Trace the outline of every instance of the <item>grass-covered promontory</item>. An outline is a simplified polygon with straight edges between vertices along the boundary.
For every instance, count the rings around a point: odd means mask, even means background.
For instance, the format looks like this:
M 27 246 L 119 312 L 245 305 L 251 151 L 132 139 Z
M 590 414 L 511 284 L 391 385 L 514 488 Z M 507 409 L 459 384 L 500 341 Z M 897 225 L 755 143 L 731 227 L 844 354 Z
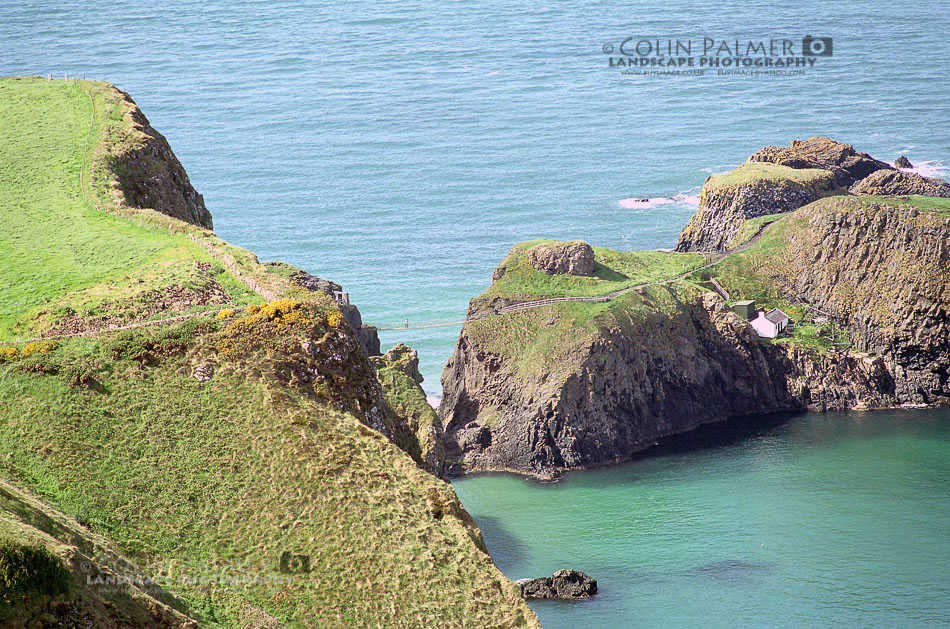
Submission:
M 662 251 L 616 251 L 600 247 L 594 247 L 594 273 L 590 277 L 564 274 L 548 274 L 529 265 L 527 252 L 535 246 L 549 244 L 566 244 L 551 240 L 534 240 L 516 244 L 501 263 L 495 273 L 497 278 L 481 299 L 500 298 L 515 300 L 570 296 L 588 297 L 606 295 L 613 292 L 652 282 L 670 279 L 700 267 L 708 261 L 703 255 Z
M 764 162 L 745 163 L 730 172 L 707 178 L 702 188 L 699 209 L 686 225 L 676 247 L 677 251 L 725 251 L 743 240 L 739 230 L 745 220 L 789 212 L 825 196 L 847 193 L 839 188 L 831 171 L 817 168 L 796 168 Z
M 823 197 L 795 212 L 757 217 L 741 222 L 733 247 L 747 246 L 711 263 L 701 254 L 654 251 L 619 252 L 595 247 L 595 276 L 549 275 L 528 265 L 526 253 L 532 246 L 553 241 L 530 241 L 516 245 L 498 267 L 504 270 L 489 289 L 473 301 L 471 310 L 481 311 L 500 299 L 505 303 L 559 296 L 600 296 L 637 286 L 608 302 L 577 302 L 557 303 L 466 323 L 466 333 L 482 348 L 505 358 L 518 373 L 536 375 L 558 366 L 563 367 L 576 348 L 583 348 L 607 330 L 620 329 L 648 338 L 662 338 L 664 333 L 658 326 L 706 292 L 714 290 L 709 280 L 715 279 L 730 293 L 730 302 L 754 298 L 760 308 L 780 307 L 796 321 L 806 321 L 823 313 L 812 309 L 797 295 L 799 288 L 790 284 L 812 261 L 802 251 L 820 251 L 823 246 L 811 221 L 826 221 L 838 214 L 886 214 L 888 208 L 912 208 L 919 212 L 918 223 L 940 225 L 950 213 L 947 199 L 917 196 L 899 197 L 854 196 L 843 194 Z M 892 286 L 860 285 L 841 277 L 837 285 L 827 287 L 834 295 L 834 315 L 843 320 L 856 308 L 855 296 L 868 303 L 891 294 L 902 284 L 896 280 Z M 803 345 L 822 352 L 850 342 L 848 334 L 834 324 L 834 317 L 827 326 L 804 325 L 778 342 Z M 888 268 L 901 278 L 917 272 L 933 279 L 934 285 L 950 285 L 950 270 L 922 266 L 900 249 L 885 250 Z M 749 164 L 755 169 L 801 171 L 769 164 Z M 889 326 L 887 307 L 883 305 L 874 309 Z M 837 259 L 829 259 L 828 267 L 841 265 Z
M 105 83 L 25 79 L 0 80 L 0 242 L 0 388 L 0 545 L 12 538 L 11 555 L 31 570 L 4 601 L 0 624 L 63 621 L 100 626 L 177 626 L 194 620 L 208 626 L 538 626 L 534 615 L 487 555 L 479 532 L 449 485 L 424 469 L 398 446 L 412 410 L 386 403 L 410 395 L 404 387 L 387 398 L 352 330 L 328 296 L 299 288 L 243 250 L 228 245 L 204 227 L 131 203 L 134 198 L 162 199 L 176 191 L 128 190 L 127 155 L 142 160 L 142 115 L 127 96 Z M 121 590 L 85 581 L 101 565 L 103 551 L 120 558 L 133 577 L 153 579 L 160 589 Z M 191 312 L 198 315 L 174 323 L 117 332 L 114 327 Z M 29 574 L 62 575 L 57 591 L 40 591 Z M 159 167 L 178 163 L 169 152 L 156 161 L 135 166 L 163 180 Z M 26 341 L 46 334 L 56 340 Z

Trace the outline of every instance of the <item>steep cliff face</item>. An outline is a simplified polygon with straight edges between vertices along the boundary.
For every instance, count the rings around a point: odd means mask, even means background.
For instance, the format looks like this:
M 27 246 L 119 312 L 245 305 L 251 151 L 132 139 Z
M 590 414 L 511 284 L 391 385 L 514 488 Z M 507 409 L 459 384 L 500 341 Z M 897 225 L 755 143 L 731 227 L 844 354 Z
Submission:
M 891 403 L 913 402 L 924 403 L 946 402 L 950 391 L 948 380 L 950 352 L 950 213 L 927 208 L 926 198 L 919 198 L 920 208 L 897 201 L 845 197 L 826 200 L 800 210 L 792 217 L 798 227 L 786 230 L 787 243 L 781 255 L 770 263 L 763 259 L 754 269 L 764 282 L 766 273 L 783 292 L 837 317 L 850 334 L 855 351 L 874 352 L 881 360 L 894 382 Z M 736 282 L 727 278 L 726 287 Z
M 833 175 L 829 170 L 815 169 L 798 170 L 785 166 L 749 163 L 727 174 L 708 178 L 703 186 L 700 197 L 700 208 L 683 230 L 676 247 L 676 251 L 723 251 L 728 249 L 744 221 L 753 218 L 792 211 L 827 195 L 842 192 L 837 186 Z
M 544 475 L 564 469 L 619 461 L 654 443 L 656 438 L 732 417 L 768 412 L 882 407 L 906 403 L 943 403 L 950 400 L 950 346 L 948 342 L 950 300 L 949 219 L 938 209 L 881 203 L 869 198 L 827 197 L 787 215 L 768 228 L 757 245 L 683 281 L 631 291 L 607 304 L 562 304 L 470 322 L 464 327 L 454 354 L 443 372 L 444 395 L 440 411 L 446 424 L 447 456 L 459 470 L 507 470 Z M 804 320 L 822 312 L 851 337 L 851 348 L 799 335 L 777 341 L 760 340 L 748 323 L 701 283 L 713 276 L 736 298 L 754 297 L 762 304 L 780 305 Z M 480 298 L 473 300 L 471 310 L 481 310 Z M 497 285 L 488 294 L 503 292 Z
M 439 478 L 445 478 L 445 464 L 443 426 L 436 412 L 429 404 L 425 393 L 420 385 L 424 380 L 419 370 L 419 359 L 416 351 L 400 343 L 395 346 L 384 355 L 372 359 L 377 371 L 377 377 L 382 385 L 386 401 L 392 411 L 409 429 L 401 435 L 398 445 L 425 469 Z
M 203 196 L 194 189 L 185 171 L 164 136 L 153 128 L 146 117 L 127 93 L 111 88 L 110 100 L 114 109 L 108 113 L 116 118 L 102 125 L 103 137 L 102 149 L 92 162 L 100 168 L 99 176 L 112 180 L 111 192 L 115 203 L 122 206 L 154 209 L 179 220 L 209 229 L 213 228 L 211 215 L 205 206 Z

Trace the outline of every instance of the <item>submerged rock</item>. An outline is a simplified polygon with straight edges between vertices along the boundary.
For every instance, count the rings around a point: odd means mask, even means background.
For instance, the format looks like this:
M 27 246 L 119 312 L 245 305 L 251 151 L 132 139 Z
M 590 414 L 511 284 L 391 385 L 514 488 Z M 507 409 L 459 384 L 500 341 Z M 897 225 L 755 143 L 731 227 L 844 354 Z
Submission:
M 536 269 L 552 275 L 557 274 L 565 274 L 579 276 L 591 276 L 594 272 L 594 253 L 592 247 L 585 242 L 576 241 L 574 242 L 536 245 L 527 252 L 529 264 Z
M 580 571 L 568 569 L 555 572 L 552 576 L 533 579 L 522 579 L 517 582 L 521 589 L 522 595 L 526 598 L 555 599 L 568 599 L 589 598 L 597 593 L 597 581 Z

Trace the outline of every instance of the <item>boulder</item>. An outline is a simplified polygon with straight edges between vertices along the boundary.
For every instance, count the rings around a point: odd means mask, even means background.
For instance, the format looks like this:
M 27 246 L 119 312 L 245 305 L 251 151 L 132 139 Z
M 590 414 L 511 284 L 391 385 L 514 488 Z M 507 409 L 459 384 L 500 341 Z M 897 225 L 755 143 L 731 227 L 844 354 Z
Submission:
M 807 140 L 793 140 L 790 147 L 780 147 L 768 146 L 758 151 L 749 158 L 748 162 L 769 162 L 798 169 L 807 168 L 816 168 L 828 170 L 834 174 L 836 182 L 839 186 L 848 187 L 878 170 L 894 170 L 889 164 L 873 158 L 866 153 L 855 151 L 852 145 L 840 143 L 825 137 L 812 137 Z
M 565 274 L 579 276 L 591 276 L 594 272 L 594 253 L 592 247 L 585 242 L 576 241 L 572 242 L 536 245 L 527 251 L 529 265 L 536 269 L 552 275 L 557 274 Z
M 517 582 L 521 589 L 522 595 L 526 598 L 557 599 L 568 599 L 589 598 L 597 593 L 597 581 L 582 572 L 574 570 L 567 569 L 555 572 L 552 576 L 533 579 L 522 579 Z
M 940 179 L 934 178 L 928 178 L 912 172 L 890 171 L 881 170 L 873 173 L 853 186 L 850 191 L 855 194 L 866 195 L 888 195 L 892 196 L 911 195 L 919 195 L 935 197 L 950 197 L 950 184 Z
M 908 159 L 908 158 L 902 155 L 898 157 L 894 163 L 895 167 L 902 169 L 909 169 L 914 168 L 912 164 Z

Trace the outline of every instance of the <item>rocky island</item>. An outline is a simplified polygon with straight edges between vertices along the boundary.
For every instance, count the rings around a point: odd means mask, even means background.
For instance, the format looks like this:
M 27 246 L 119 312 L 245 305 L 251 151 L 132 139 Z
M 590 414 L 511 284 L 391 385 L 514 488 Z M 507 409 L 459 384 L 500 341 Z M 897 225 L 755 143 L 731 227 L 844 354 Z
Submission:
M 542 241 L 517 244 L 495 270 L 491 287 L 470 302 L 468 319 L 442 375 L 444 395 L 439 411 L 445 424 L 446 456 L 455 472 L 503 470 L 539 476 L 625 460 L 664 437 L 709 423 L 778 412 L 943 404 L 950 400 L 950 207 L 944 182 L 893 169 L 890 165 L 827 138 L 813 138 L 787 147 L 767 147 L 731 173 L 709 178 L 703 186 L 700 208 L 683 231 L 676 251 L 618 252 L 592 246 L 593 264 L 579 273 L 574 258 L 587 245 Z M 787 313 L 794 325 L 778 339 L 762 339 L 733 306 L 738 302 Z

